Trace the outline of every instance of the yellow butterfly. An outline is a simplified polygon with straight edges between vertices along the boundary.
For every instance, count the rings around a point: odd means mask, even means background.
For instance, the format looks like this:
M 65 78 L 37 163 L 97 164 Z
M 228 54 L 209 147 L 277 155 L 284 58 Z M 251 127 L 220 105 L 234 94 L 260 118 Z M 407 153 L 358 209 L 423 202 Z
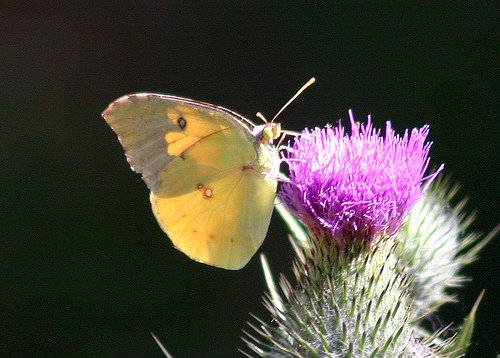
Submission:
M 160 226 L 178 249 L 194 260 L 226 269 L 241 269 L 261 246 L 267 232 L 273 208 L 280 162 L 278 151 L 271 142 L 281 134 L 279 123 L 270 122 L 259 127 L 240 115 L 222 107 L 176 96 L 146 93 L 139 93 L 122 97 L 111 103 L 102 115 L 118 136 L 132 169 L 140 174 L 151 192 L 150 196 L 153 212 Z
M 258 113 L 266 124 L 257 126 L 239 114 L 222 107 L 190 99 L 163 94 L 141 93 L 124 96 L 111 103 L 102 115 L 118 136 L 132 169 L 140 174 L 151 192 L 150 197 L 153 212 L 160 226 L 178 249 L 194 260 L 221 268 L 237 270 L 245 266 L 261 245 L 266 235 L 271 217 L 276 192 L 280 161 L 278 150 L 271 142 L 285 132 L 274 120 L 298 95 L 316 80 L 312 77 L 278 112 L 269 123 Z

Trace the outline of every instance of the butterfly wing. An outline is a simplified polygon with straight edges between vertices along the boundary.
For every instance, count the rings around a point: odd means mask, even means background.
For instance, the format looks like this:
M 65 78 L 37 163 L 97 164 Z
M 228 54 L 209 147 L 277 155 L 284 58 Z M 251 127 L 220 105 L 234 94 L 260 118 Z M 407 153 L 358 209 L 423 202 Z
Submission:
M 121 97 L 109 105 L 102 115 L 118 136 L 132 169 L 141 174 L 149 189 L 154 188 L 159 174 L 166 167 L 169 162 L 180 155 L 190 146 L 206 136 L 223 129 L 234 127 L 232 122 L 236 120 L 242 129 L 249 128 L 252 124 L 241 116 L 229 110 L 209 104 L 179 97 L 159 94 L 139 93 Z
M 226 269 L 238 269 L 244 266 L 260 246 L 265 237 L 271 216 L 276 188 L 276 177 L 279 165 L 279 158 L 275 147 L 257 143 L 246 120 L 233 112 L 220 107 L 171 96 L 145 94 L 124 97 L 111 104 L 103 115 L 120 139 L 132 168 L 143 175 L 143 179 L 151 190 L 151 200 L 154 214 L 158 222 L 177 248 L 195 260 Z
M 266 178 L 261 169 L 249 163 L 255 163 L 255 151 L 252 142 L 241 140 L 241 136 L 236 129 L 232 128 L 217 133 L 205 138 L 184 153 L 182 159 L 172 161 L 167 170 L 160 175 L 159 182 L 164 190 L 151 192 L 153 211 L 161 227 L 168 235 L 176 247 L 195 260 L 226 269 L 239 269 L 245 265 L 261 245 L 265 237 L 271 216 L 277 181 Z

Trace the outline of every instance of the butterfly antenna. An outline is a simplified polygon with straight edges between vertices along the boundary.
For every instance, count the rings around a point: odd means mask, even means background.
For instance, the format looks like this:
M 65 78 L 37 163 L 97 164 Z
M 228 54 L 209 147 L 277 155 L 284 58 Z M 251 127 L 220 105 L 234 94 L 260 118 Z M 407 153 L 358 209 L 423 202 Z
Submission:
M 282 107 L 276 114 L 271 121 L 272 124 L 274 121 L 288 106 L 303 92 L 317 80 L 313 77 L 307 81 L 295 94 L 290 100 L 286 103 Z M 266 119 L 263 120 L 267 123 Z M 262 117 L 259 118 L 263 118 L 263 115 Z
M 256 114 L 256 118 L 257 117 L 260 119 L 267 125 L 269 124 L 269 120 L 268 122 L 267 120 L 261 112 L 257 112 Z
M 303 92 L 317 80 L 313 77 L 305 83 L 289 101 L 278 111 L 271 121 L 268 121 L 265 117 L 261 112 L 256 112 L 256 116 L 260 119 L 267 125 L 274 122 L 274 121 L 290 104 Z

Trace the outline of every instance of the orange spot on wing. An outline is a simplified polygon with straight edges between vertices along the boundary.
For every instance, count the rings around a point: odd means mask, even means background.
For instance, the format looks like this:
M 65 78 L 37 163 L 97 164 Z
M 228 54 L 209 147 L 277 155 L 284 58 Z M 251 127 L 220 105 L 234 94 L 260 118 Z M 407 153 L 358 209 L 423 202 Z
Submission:
M 174 156 L 179 156 L 195 143 L 199 141 L 200 138 L 195 136 L 188 136 L 181 132 L 168 132 L 165 136 L 165 140 L 168 145 L 167 148 L 167 154 Z
M 201 183 L 200 183 L 196 185 L 196 188 L 201 191 L 202 195 L 204 199 L 212 199 L 214 195 L 214 190 L 210 186 L 206 186 Z

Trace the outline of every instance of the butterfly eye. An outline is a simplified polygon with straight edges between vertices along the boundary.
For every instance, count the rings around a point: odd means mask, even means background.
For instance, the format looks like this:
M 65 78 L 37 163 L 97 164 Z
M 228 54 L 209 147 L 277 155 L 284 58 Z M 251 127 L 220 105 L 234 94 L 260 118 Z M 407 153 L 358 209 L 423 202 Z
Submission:
M 181 116 L 182 117 L 179 117 L 177 121 L 178 125 L 181 129 L 184 129 L 185 128 L 187 123 L 185 119 Z

